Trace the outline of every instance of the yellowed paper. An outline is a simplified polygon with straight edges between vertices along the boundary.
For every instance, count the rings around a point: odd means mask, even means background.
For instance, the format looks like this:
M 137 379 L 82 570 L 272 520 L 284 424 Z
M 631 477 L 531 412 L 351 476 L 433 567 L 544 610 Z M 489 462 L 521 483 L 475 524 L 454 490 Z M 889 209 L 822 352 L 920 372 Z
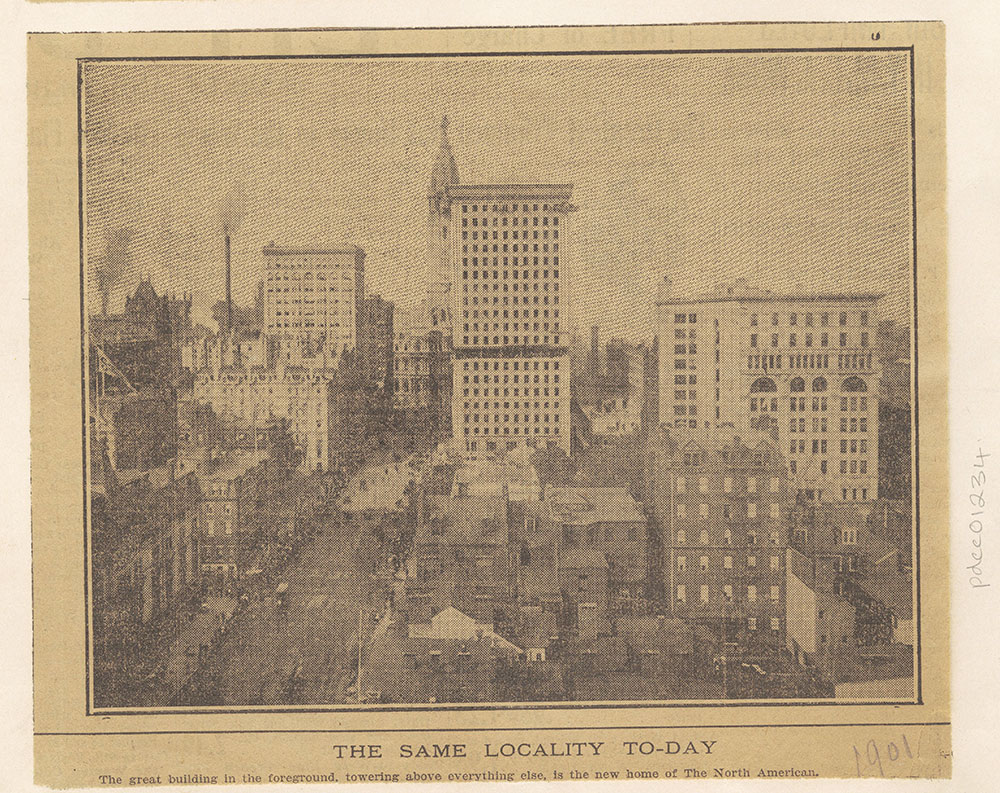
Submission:
M 29 41 L 36 781 L 56 787 L 293 782 L 617 780 L 683 778 L 949 777 L 947 540 L 928 528 L 947 523 L 943 26 L 929 22 L 612 28 L 31 35 Z

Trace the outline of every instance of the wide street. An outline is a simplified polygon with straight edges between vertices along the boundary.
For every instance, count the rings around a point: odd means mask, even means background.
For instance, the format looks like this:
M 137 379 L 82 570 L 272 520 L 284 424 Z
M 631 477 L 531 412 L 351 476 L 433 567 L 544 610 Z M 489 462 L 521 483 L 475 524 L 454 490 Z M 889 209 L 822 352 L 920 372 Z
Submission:
M 222 705 L 247 704 L 254 705 L 342 703 L 353 678 L 356 661 L 359 608 L 365 609 L 365 634 L 371 631 L 371 616 L 384 609 L 384 602 L 374 595 L 375 584 L 369 571 L 359 572 L 353 551 L 357 528 L 341 520 L 335 511 L 328 520 L 320 523 L 322 533 L 303 545 L 298 559 L 290 561 L 279 581 L 288 583 L 284 607 L 276 604 L 274 580 L 262 599 L 252 598 L 244 613 L 232 622 L 229 632 L 204 673 L 217 681 Z

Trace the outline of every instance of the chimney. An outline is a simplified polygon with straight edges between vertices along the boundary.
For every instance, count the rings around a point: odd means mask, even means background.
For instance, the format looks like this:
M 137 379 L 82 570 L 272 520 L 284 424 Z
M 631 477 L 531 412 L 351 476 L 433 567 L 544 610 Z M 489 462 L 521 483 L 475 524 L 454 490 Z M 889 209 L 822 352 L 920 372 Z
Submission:
M 233 326 L 231 283 L 231 243 L 228 227 L 225 232 L 225 275 L 227 324 L 225 330 L 227 332 L 231 331 Z

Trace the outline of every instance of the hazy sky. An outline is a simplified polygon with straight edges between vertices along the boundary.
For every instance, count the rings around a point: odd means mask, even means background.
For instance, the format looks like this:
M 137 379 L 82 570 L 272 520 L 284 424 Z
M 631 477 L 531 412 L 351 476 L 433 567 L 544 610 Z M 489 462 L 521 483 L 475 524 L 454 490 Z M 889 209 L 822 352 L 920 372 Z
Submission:
M 462 182 L 572 182 L 574 186 L 574 323 L 636 338 L 652 336 L 650 308 L 656 281 L 669 274 L 678 292 L 699 291 L 739 276 L 764 287 L 883 291 L 883 315 L 908 322 L 911 246 L 909 65 L 906 53 L 473 58 L 113 63 L 89 64 L 85 72 L 87 237 L 91 262 L 101 256 L 108 230 L 131 228 L 130 265 L 114 293 L 113 311 L 142 274 L 149 272 L 157 289 L 196 290 L 223 296 L 223 244 L 218 213 L 233 184 L 242 184 L 248 199 L 246 219 L 233 237 L 234 296 L 247 303 L 262 270 L 262 245 L 349 242 L 366 249 L 366 291 L 405 303 L 424 295 L 426 195 L 442 114 L 449 114 L 452 143 Z

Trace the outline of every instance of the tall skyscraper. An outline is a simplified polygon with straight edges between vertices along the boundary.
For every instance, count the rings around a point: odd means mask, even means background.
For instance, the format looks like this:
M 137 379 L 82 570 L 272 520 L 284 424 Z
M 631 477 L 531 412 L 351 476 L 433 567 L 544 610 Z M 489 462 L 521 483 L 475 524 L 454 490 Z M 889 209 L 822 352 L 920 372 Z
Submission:
M 660 343 L 659 422 L 689 429 L 731 426 L 743 432 L 764 431 L 779 441 L 799 498 L 813 502 L 874 500 L 878 497 L 879 358 L 875 350 L 878 294 L 806 292 L 781 294 L 749 286 L 742 279 L 699 296 L 673 296 L 667 279 L 660 286 L 657 302 L 657 331 Z
M 452 434 L 456 448 L 471 457 L 522 448 L 570 447 L 570 398 L 568 265 L 572 184 L 517 184 L 461 185 L 444 118 L 442 122 L 440 143 L 432 169 L 428 198 L 427 289 L 428 324 L 431 332 L 440 331 L 450 366 L 440 367 L 452 381 L 445 386 L 451 395 Z
M 531 448 L 558 447 L 570 451 L 570 410 L 568 253 L 572 184 L 512 184 L 508 185 L 455 185 L 448 189 L 455 232 L 452 236 L 454 346 L 452 412 L 453 434 L 460 449 L 473 456 L 527 446 Z

